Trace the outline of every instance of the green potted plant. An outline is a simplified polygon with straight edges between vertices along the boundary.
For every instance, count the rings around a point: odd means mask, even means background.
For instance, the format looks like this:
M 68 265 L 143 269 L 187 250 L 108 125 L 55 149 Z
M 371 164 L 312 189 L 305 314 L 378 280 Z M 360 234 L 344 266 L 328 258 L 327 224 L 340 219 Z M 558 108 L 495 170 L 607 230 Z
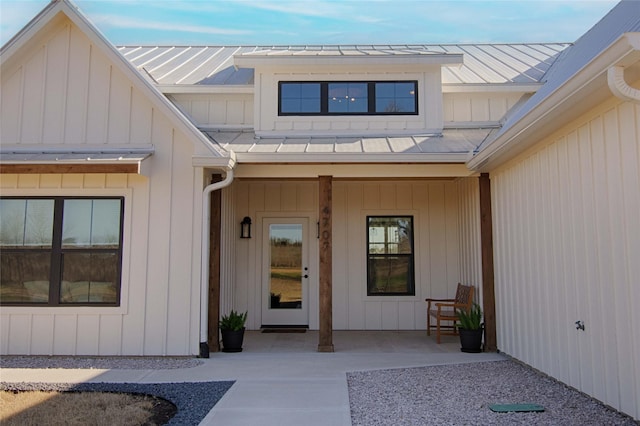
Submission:
M 458 310 L 458 322 L 457 327 L 459 332 L 461 344 L 461 352 L 476 353 L 481 352 L 482 338 L 484 329 L 484 325 L 482 322 L 482 311 L 480 307 L 477 303 L 473 303 L 472 307 L 468 310 Z
M 242 347 L 246 321 L 247 317 L 247 311 L 241 314 L 232 309 L 229 314 L 222 316 L 219 325 L 222 336 L 223 347 L 222 352 L 242 352 Z

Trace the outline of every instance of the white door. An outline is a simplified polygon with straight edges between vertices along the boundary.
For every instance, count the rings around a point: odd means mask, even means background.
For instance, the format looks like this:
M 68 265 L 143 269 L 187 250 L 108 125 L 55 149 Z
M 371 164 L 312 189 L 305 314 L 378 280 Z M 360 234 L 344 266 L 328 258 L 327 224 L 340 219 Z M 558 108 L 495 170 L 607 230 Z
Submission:
M 308 263 L 308 218 L 265 218 L 263 222 L 262 299 L 262 326 L 276 325 L 303 326 L 308 325 L 308 300 L 309 296 L 308 291 L 309 274 Z

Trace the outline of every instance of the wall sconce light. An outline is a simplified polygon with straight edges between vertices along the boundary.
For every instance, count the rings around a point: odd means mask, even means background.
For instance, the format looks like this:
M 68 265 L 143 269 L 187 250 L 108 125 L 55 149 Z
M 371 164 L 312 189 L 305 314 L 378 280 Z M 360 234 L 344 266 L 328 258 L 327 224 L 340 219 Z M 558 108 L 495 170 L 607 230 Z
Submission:
M 241 233 L 240 238 L 251 238 L 251 222 L 252 224 L 251 218 L 247 216 L 248 217 L 244 217 L 241 223 Z

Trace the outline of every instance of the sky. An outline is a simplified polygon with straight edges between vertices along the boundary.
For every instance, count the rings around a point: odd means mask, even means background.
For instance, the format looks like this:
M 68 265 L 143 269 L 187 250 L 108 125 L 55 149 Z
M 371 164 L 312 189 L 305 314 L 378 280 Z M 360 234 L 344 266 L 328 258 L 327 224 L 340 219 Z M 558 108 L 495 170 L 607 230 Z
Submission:
M 542 0 L 530 1 L 508 0 L 303 0 L 75 0 L 74 3 L 114 45 L 297 45 L 320 44 L 402 44 L 534 42 L 572 42 L 600 20 L 619 1 L 615 0 Z M 48 4 L 48 0 L 0 0 L 0 45 L 3 45 Z

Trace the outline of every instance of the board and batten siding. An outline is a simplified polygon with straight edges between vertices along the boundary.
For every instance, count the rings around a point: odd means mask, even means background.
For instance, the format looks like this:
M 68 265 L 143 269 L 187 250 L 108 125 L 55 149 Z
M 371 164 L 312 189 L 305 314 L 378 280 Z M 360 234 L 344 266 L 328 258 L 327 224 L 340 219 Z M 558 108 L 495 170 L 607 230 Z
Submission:
M 640 174 L 640 105 L 614 100 L 604 104 L 563 128 L 514 161 L 491 173 L 493 208 L 498 349 L 640 420 L 640 334 L 637 329 L 640 322 Z M 584 331 L 577 329 L 576 320 L 584 324 Z
M 234 225 L 238 231 L 233 237 L 235 241 L 235 285 L 221 294 L 221 300 L 226 304 L 231 298 L 235 310 L 243 312 L 248 310 L 247 329 L 259 329 L 261 325 L 262 296 L 262 233 L 263 219 L 268 218 L 297 217 L 308 218 L 309 224 L 310 253 L 309 258 L 309 291 L 311 295 L 309 302 L 310 321 L 309 326 L 313 329 L 318 327 L 317 272 L 317 258 L 318 246 L 315 233 L 318 209 L 318 186 L 316 181 L 255 181 L 238 179 L 225 191 L 229 192 L 225 200 L 234 200 L 234 224 L 239 224 L 246 215 L 252 219 L 252 239 L 240 239 L 238 225 Z M 228 247 L 233 248 L 232 242 L 228 241 Z
M 481 249 L 480 226 L 480 210 L 479 177 L 469 177 L 467 178 L 461 178 L 457 180 L 459 199 L 459 236 L 460 258 L 460 282 L 467 285 L 473 285 L 475 288 L 475 301 L 482 305 L 482 266 Z
M 426 297 L 452 297 L 460 277 L 458 238 L 458 188 L 454 181 L 337 182 L 333 186 L 333 325 L 335 329 L 362 330 L 415 330 L 426 329 Z M 414 219 L 414 248 L 416 296 L 367 296 L 366 283 L 367 278 L 366 261 L 366 215 L 412 215 Z
M 244 127 L 253 125 L 254 104 L 252 94 L 171 94 L 170 96 L 180 108 L 197 126 L 208 127 Z
M 317 132 L 340 135 L 347 135 L 386 132 L 419 132 L 436 133 L 442 130 L 442 102 L 441 71 L 439 65 L 426 72 L 400 72 L 396 69 L 387 73 L 381 72 L 373 73 L 368 69 L 354 69 L 351 73 L 337 72 L 319 72 L 313 68 L 305 69 L 295 73 L 266 71 L 256 68 L 255 99 L 254 111 L 255 119 L 254 125 L 256 133 L 283 132 L 302 133 Z M 418 80 L 418 115 L 400 116 L 368 115 L 360 116 L 278 116 L 278 83 L 282 81 L 382 81 L 385 80 Z
M 151 124 L 154 119 L 151 103 L 129 80 L 77 27 L 67 21 L 51 32 L 46 41 L 30 48 L 13 64 L 3 68 L 0 98 L 2 114 L 0 119 L 2 143 L 89 145 L 114 144 L 119 146 L 152 144 Z
M 2 111 L 0 135 L 3 143 L 48 148 L 65 146 L 117 147 L 154 145 L 154 154 L 144 161 L 146 176 L 114 174 L 0 174 L 2 196 L 125 196 L 125 221 L 123 255 L 122 298 L 120 307 L 29 307 L 3 306 L 1 310 L 0 349 L 1 354 L 74 355 L 191 355 L 199 352 L 200 202 L 203 185 L 203 170 L 192 167 L 192 157 L 196 150 L 193 142 L 148 95 L 141 83 L 128 78 L 118 64 L 111 62 L 103 46 L 92 41 L 65 16 L 56 20 L 3 66 L 1 95 Z
M 459 219 L 460 196 L 458 182 L 449 180 L 395 181 L 383 182 L 333 180 L 333 328 L 339 330 L 413 330 L 426 329 L 426 297 L 453 297 L 456 285 L 461 279 L 461 267 Z M 238 180 L 233 185 L 237 224 L 246 216 L 252 217 L 254 238 L 244 240 L 236 239 L 236 272 L 233 302 L 236 309 L 249 311 L 248 328 L 260 328 L 262 270 L 260 233 L 261 219 L 269 217 L 309 217 L 311 234 L 309 328 L 318 329 L 318 319 L 317 245 L 315 228 L 318 214 L 318 185 L 316 181 L 269 181 L 265 182 Z M 414 219 L 414 237 L 416 289 L 416 296 L 366 296 L 366 215 L 412 215 Z M 474 268 L 472 260 L 466 260 L 470 271 Z M 468 272 L 469 279 L 473 278 L 473 272 Z M 476 184 L 478 179 L 469 179 Z
M 492 122 L 497 123 L 504 118 L 505 115 L 518 101 L 522 97 L 523 93 L 443 93 L 443 111 L 444 123 L 469 123 L 478 122 L 485 123 Z
M 153 180 L 137 175 L 109 174 L 73 175 L 0 175 L 0 188 L 4 196 L 125 196 L 125 217 L 123 243 L 122 287 L 121 306 L 117 308 L 101 307 L 2 307 L 0 318 L 0 354 L 58 355 L 191 355 L 197 353 L 199 300 L 199 265 L 192 264 L 192 258 L 199 258 L 199 217 L 188 206 L 192 206 L 199 191 L 193 184 L 194 175 L 182 171 L 191 169 L 189 157 L 174 152 L 173 156 L 156 151 L 154 170 L 168 170 L 152 174 Z M 176 147 L 176 151 L 186 150 Z

